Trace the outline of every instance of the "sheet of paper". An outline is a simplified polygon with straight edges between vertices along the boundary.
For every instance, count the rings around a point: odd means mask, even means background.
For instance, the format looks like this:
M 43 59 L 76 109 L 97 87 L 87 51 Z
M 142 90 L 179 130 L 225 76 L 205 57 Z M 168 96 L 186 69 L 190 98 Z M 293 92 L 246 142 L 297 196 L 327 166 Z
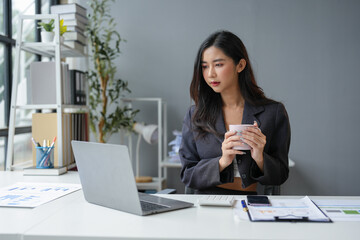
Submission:
M 352 200 L 348 199 L 340 200 L 332 200 L 326 199 L 328 200 L 314 200 L 315 203 L 321 208 L 323 212 L 329 216 L 333 221 L 360 221 L 360 200 Z
M 307 196 L 300 199 L 270 199 L 272 206 L 248 206 L 249 212 L 253 220 L 263 221 L 270 220 L 270 221 L 275 220 L 275 217 L 278 217 L 282 219 L 300 219 L 306 217 L 312 221 L 328 221 L 328 219 L 316 206 Z
M 61 197 L 68 194 L 81 189 L 81 184 L 53 183 L 38 183 L 20 182 L 0 189 L 0 207 L 27 207 L 32 208 Z
M 233 207 L 234 212 L 234 216 L 237 220 L 244 221 L 249 221 L 249 218 L 247 212 L 244 211 L 242 207 L 241 200 L 243 199 L 237 199 L 234 205 L 234 209 Z

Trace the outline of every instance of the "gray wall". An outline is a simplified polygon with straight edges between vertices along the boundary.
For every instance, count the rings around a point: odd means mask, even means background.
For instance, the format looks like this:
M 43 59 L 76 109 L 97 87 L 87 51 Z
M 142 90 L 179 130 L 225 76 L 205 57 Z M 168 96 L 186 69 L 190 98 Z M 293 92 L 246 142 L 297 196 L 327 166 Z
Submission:
M 201 42 L 211 33 L 220 29 L 227 29 L 238 35 L 244 42 L 247 47 L 259 84 L 268 96 L 284 103 L 288 111 L 292 129 L 292 141 L 289 155 L 297 164 L 291 169 L 289 178 L 282 188 L 282 194 L 311 195 L 360 195 L 360 158 L 358 152 L 360 129 L 358 123 L 360 116 L 359 78 L 360 74 L 360 1 L 321 0 L 289 1 L 282 0 L 260 1 L 249 0 L 243 1 L 228 0 L 224 1 L 206 0 L 118 0 L 112 5 L 111 13 L 117 21 L 118 32 L 128 41 L 122 45 L 122 54 L 116 63 L 118 67 L 117 76 L 128 81 L 132 92 L 131 97 L 160 97 L 168 102 L 168 129 L 170 141 L 172 129 L 181 129 L 183 116 L 190 104 L 189 89 L 196 52 Z M 156 173 L 156 161 L 142 161 L 142 174 L 149 175 Z M 177 188 L 181 192 L 183 187 L 179 181 L 179 170 L 172 170 L 168 186 Z M 156 121 L 152 113 L 151 107 L 145 106 L 138 118 L 147 122 Z M 156 147 L 148 145 L 142 141 L 142 156 L 156 158 Z M 110 142 L 119 142 L 119 136 L 112 136 Z

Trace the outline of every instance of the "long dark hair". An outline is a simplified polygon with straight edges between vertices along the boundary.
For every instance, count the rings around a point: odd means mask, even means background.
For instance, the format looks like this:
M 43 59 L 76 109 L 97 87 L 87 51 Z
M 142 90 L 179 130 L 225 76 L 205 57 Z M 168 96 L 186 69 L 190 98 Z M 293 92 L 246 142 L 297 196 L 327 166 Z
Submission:
M 219 135 L 215 128 L 216 121 L 218 116 L 214 113 L 220 112 L 222 108 L 222 100 L 220 94 L 215 92 L 212 88 L 208 86 L 203 77 L 201 60 L 203 53 L 208 47 L 215 46 L 224 52 L 224 54 L 233 59 L 236 66 L 242 58 L 246 61 L 246 67 L 239 73 L 238 80 L 241 93 L 246 102 L 255 106 L 268 104 L 274 102 L 273 100 L 267 98 L 261 88 L 257 84 L 246 49 L 242 41 L 237 36 L 230 32 L 226 31 L 219 31 L 210 35 L 201 45 L 198 51 L 194 66 L 193 78 L 190 87 L 190 96 L 194 101 L 196 106 L 192 120 L 195 131 L 199 132 L 199 137 L 203 137 L 208 133 Z

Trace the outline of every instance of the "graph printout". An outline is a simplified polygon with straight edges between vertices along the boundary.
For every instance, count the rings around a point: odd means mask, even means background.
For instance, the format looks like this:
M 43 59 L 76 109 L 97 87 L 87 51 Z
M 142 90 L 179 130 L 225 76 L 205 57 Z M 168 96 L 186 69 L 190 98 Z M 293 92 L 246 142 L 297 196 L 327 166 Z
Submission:
M 306 218 L 307 221 L 328 222 L 330 221 L 328 217 L 321 212 L 319 208 L 311 201 L 309 197 L 306 196 L 300 199 L 290 199 L 286 198 L 282 199 L 271 199 L 271 206 L 252 206 L 248 205 L 248 210 L 252 220 L 255 221 L 275 221 L 278 217 L 282 220 L 297 220 Z
M 36 183 L 24 182 L 20 182 L 0 189 L 0 207 L 25 207 L 32 208 L 69 194 L 73 192 L 82 189 L 80 184 L 54 183 Z
M 329 216 L 333 221 L 360 221 L 360 200 L 350 199 L 335 199 L 331 200 L 329 199 L 322 199 L 320 200 L 314 200 L 315 203 L 321 208 L 323 212 Z

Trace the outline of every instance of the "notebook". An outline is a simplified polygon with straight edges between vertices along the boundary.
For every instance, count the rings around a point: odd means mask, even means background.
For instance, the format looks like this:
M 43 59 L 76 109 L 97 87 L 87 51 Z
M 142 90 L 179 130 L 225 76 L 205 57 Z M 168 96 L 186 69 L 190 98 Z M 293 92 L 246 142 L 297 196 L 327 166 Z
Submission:
M 77 141 L 72 141 L 72 146 L 78 170 L 83 191 L 86 201 L 95 204 L 114 209 L 142 216 L 169 211 L 191 207 L 193 204 L 187 202 L 169 199 L 143 193 L 138 193 L 136 184 L 127 146 L 119 145 L 96 143 Z

